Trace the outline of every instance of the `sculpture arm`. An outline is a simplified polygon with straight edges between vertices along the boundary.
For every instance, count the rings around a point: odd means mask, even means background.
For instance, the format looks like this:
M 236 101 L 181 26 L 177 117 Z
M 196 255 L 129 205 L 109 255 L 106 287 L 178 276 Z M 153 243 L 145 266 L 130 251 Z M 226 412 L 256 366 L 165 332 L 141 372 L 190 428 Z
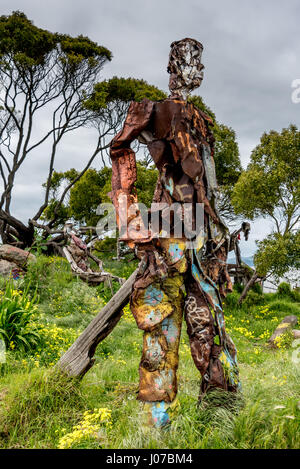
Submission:
M 153 110 L 154 103 L 145 99 L 141 102 L 132 102 L 129 108 L 128 113 L 123 128 L 115 137 L 111 142 L 110 151 L 110 155 L 112 162 L 112 190 L 109 195 L 115 207 L 118 226 L 121 234 L 120 238 L 128 243 L 131 248 L 137 242 L 147 242 L 149 234 L 148 231 L 142 224 L 141 216 L 136 209 L 137 198 L 135 184 L 137 177 L 135 152 L 130 148 L 131 143 L 146 129 L 150 121 Z M 135 233 L 135 239 L 132 239 L 128 230 L 129 224 L 140 226 L 139 234 Z

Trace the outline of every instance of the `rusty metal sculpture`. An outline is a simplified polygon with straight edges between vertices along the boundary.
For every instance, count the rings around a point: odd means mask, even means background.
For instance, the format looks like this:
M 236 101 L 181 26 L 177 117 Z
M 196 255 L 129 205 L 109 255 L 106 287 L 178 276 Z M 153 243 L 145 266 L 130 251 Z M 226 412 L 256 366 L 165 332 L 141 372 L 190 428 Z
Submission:
M 171 93 L 169 98 L 159 102 L 152 102 L 146 99 L 141 102 L 132 102 L 123 128 L 112 141 L 111 148 L 112 170 L 112 199 L 116 209 L 119 228 L 129 245 L 136 248 L 137 255 L 142 260 L 131 298 L 131 309 L 139 328 L 144 330 L 144 347 L 139 369 L 140 379 L 138 399 L 144 401 L 150 424 L 162 426 L 169 421 L 171 410 L 174 406 L 177 390 L 176 372 L 178 365 L 178 351 L 183 312 L 185 316 L 193 360 L 202 376 L 200 397 L 208 390 L 219 388 L 235 392 L 240 387 L 236 359 L 236 349 L 225 328 L 221 297 L 231 290 L 231 281 L 226 269 L 226 262 L 230 239 L 228 230 L 218 214 L 216 204 L 218 194 L 213 155 L 214 151 L 213 122 L 208 116 L 186 100 L 190 91 L 200 86 L 203 78 L 203 67 L 201 60 L 203 46 L 195 40 L 188 38 L 172 43 L 168 69 L 170 76 L 169 86 Z M 130 209 L 138 202 L 135 189 L 136 173 L 135 155 L 130 145 L 137 138 L 146 144 L 159 172 L 159 177 L 154 196 L 153 202 L 171 205 L 189 203 L 193 205 L 193 222 L 195 217 L 196 203 L 202 203 L 204 207 L 204 231 L 198 232 L 191 249 L 187 238 L 161 238 L 158 234 L 150 234 L 148 227 L 142 224 L 139 212 Z M 126 226 L 139 225 L 139 235 L 132 239 L 129 230 L 124 229 L 124 198 L 127 204 L 128 218 Z
M 214 164 L 214 139 L 212 131 L 213 121 L 187 100 L 188 93 L 201 85 L 204 67 L 201 62 L 203 46 L 196 40 L 187 38 L 171 44 L 168 71 L 170 75 L 170 97 L 160 102 L 152 102 L 146 99 L 141 102 L 132 102 L 122 130 L 116 135 L 111 144 L 112 174 L 112 191 L 110 195 L 116 209 L 117 219 L 122 238 L 134 249 L 141 261 L 138 268 L 70 348 L 61 359 L 57 366 L 72 376 L 83 376 L 93 364 L 93 357 L 97 345 L 116 325 L 122 314 L 122 309 L 131 295 L 131 309 L 139 328 L 144 330 L 143 353 L 139 368 L 140 380 L 138 399 L 143 401 L 148 424 L 160 427 L 167 425 L 176 406 L 178 351 L 183 314 L 185 317 L 193 360 L 201 375 L 200 399 L 207 391 L 218 388 L 235 393 L 240 387 L 236 357 L 236 349 L 225 329 L 222 300 L 227 291 L 231 291 L 231 283 L 226 266 L 227 255 L 230 248 L 230 236 L 227 228 L 218 213 L 216 205 L 218 195 Z M 149 151 L 159 171 L 159 176 L 153 199 L 154 203 L 169 207 L 177 203 L 184 209 L 186 203 L 191 209 L 192 228 L 196 226 L 197 204 L 204 206 L 204 225 L 192 236 L 175 236 L 175 222 L 173 216 L 169 237 L 164 237 L 160 227 L 166 214 L 163 209 L 158 230 L 149 229 L 136 207 L 137 199 L 135 187 L 136 175 L 135 155 L 130 145 L 137 138 L 148 146 Z M 185 218 L 179 216 L 181 225 L 185 223 Z M 132 225 L 135 233 L 132 237 Z

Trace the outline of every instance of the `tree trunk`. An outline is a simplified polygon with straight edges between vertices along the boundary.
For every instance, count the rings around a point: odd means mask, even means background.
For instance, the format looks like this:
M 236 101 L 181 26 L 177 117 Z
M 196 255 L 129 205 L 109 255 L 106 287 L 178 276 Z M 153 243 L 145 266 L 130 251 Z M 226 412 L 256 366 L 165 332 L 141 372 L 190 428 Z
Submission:
M 0 208 L 0 221 L 1 219 L 0 232 L 3 244 L 12 244 L 17 245 L 22 248 L 30 247 L 32 245 L 34 238 L 34 229 L 33 225 L 29 223 L 27 227 L 25 224 Z M 19 241 L 17 242 L 15 238 L 12 235 L 16 236 Z
M 257 272 L 255 270 L 252 276 L 248 282 L 245 286 L 243 291 L 238 301 L 238 304 L 241 304 L 244 300 L 245 299 L 247 294 L 249 290 L 255 282 L 257 280 L 258 276 Z
M 57 367 L 71 377 L 83 377 L 88 370 L 92 367 L 95 361 L 93 357 L 95 353 L 97 345 L 112 331 L 120 319 L 123 313 L 122 308 L 128 303 L 137 272 L 137 269 L 121 287 L 118 291 L 85 329 L 79 337 L 58 362 Z

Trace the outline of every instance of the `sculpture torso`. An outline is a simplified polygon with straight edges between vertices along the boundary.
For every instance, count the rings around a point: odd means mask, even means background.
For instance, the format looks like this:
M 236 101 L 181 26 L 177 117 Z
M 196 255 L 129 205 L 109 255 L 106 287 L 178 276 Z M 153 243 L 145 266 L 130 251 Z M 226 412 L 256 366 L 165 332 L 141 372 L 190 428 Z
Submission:
M 123 129 L 112 141 L 111 150 L 113 176 L 112 181 L 113 199 L 121 192 L 125 192 L 129 195 L 134 193 L 134 183 L 136 179 L 136 174 L 134 153 L 130 148 L 130 143 L 137 138 L 147 144 L 150 153 L 159 171 L 160 175 L 154 197 L 154 202 L 166 202 L 170 205 L 175 202 L 203 203 L 206 215 L 206 226 L 210 218 L 215 225 L 222 224 L 215 211 L 214 205 L 217 186 L 216 182 L 213 155 L 213 144 L 214 140 L 210 127 L 213 123 L 209 117 L 193 105 L 182 100 L 170 98 L 156 103 L 146 100 L 137 103 L 132 101 Z M 116 207 L 118 202 L 114 201 Z

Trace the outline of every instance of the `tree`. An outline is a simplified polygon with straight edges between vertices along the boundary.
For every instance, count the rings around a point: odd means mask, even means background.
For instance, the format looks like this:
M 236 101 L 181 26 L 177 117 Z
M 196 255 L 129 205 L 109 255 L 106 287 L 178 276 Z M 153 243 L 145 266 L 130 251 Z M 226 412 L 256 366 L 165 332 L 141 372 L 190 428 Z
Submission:
M 49 203 L 51 184 L 57 152 L 62 139 L 67 133 L 91 124 L 100 126 L 93 113 L 82 105 L 83 99 L 88 99 L 93 92 L 93 88 L 106 61 L 111 60 L 111 53 L 107 48 L 100 46 L 85 36 L 72 37 L 64 34 L 53 33 L 36 27 L 22 12 L 14 12 L 11 16 L 0 16 L 0 78 L 2 89 L 0 96 L 0 173 L 2 180 L 3 191 L 0 201 L 0 232 L 3 242 L 17 242 L 22 246 L 31 246 L 34 234 L 34 221 L 37 221 Z M 10 210 L 16 175 L 29 155 L 38 153 L 38 149 L 48 143 L 49 165 L 47 181 L 45 185 L 44 201 L 27 225 L 13 216 Z M 91 155 L 83 171 L 90 166 L 98 153 L 105 147 L 104 134 L 99 132 Z M 48 116 L 48 126 L 43 135 L 35 131 L 42 113 Z M 105 127 L 113 127 L 114 123 L 110 119 Z
M 260 276 L 264 276 L 268 273 L 277 276 L 281 276 L 291 267 L 295 267 L 300 252 L 299 245 L 300 197 L 300 133 L 295 125 L 291 125 L 280 132 L 272 131 L 263 134 L 259 145 L 252 151 L 250 163 L 247 168 L 241 175 L 234 189 L 232 200 L 236 213 L 241 214 L 252 220 L 259 217 L 269 218 L 274 221 L 272 233 L 262 241 L 258 243 L 258 250 L 255 256 L 255 265 Z
M 276 233 L 273 233 L 269 235 L 263 240 L 257 243 L 258 245 L 258 249 L 254 257 L 255 266 L 261 278 L 271 274 L 277 281 L 287 272 L 291 269 L 300 269 L 300 230 L 294 233 L 288 233 L 284 235 Z
M 220 214 L 229 222 L 236 221 L 237 217 L 234 211 L 231 199 L 232 199 L 233 189 L 241 174 L 242 170 L 239 153 L 239 149 L 237 144 L 235 131 L 230 127 L 223 124 L 216 123 L 214 132 L 215 140 L 215 156 L 216 174 L 219 187 L 219 196 L 218 209 Z
M 44 211 L 41 218 L 45 221 L 53 220 L 55 209 L 57 214 L 56 221 L 53 227 L 58 227 L 64 224 L 67 219 L 72 218 L 76 221 L 81 222 L 85 221 L 89 225 L 95 226 L 99 217 L 97 217 L 96 212 L 97 206 L 103 201 L 101 193 L 104 186 L 111 176 L 111 170 L 105 167 L 100 170 L 89 168 L 82 176 L 70 189 L 68 198 L 66 196 L 58 211 L 56 210 L 59 197 L 58 193 L 66 187 L 63 186 L 70 185 L 78 175 L 78 171 L 73 168 L 64 172 L 54 172 L 52 177 L 51 188 L 51 199 L 47 207 Z

